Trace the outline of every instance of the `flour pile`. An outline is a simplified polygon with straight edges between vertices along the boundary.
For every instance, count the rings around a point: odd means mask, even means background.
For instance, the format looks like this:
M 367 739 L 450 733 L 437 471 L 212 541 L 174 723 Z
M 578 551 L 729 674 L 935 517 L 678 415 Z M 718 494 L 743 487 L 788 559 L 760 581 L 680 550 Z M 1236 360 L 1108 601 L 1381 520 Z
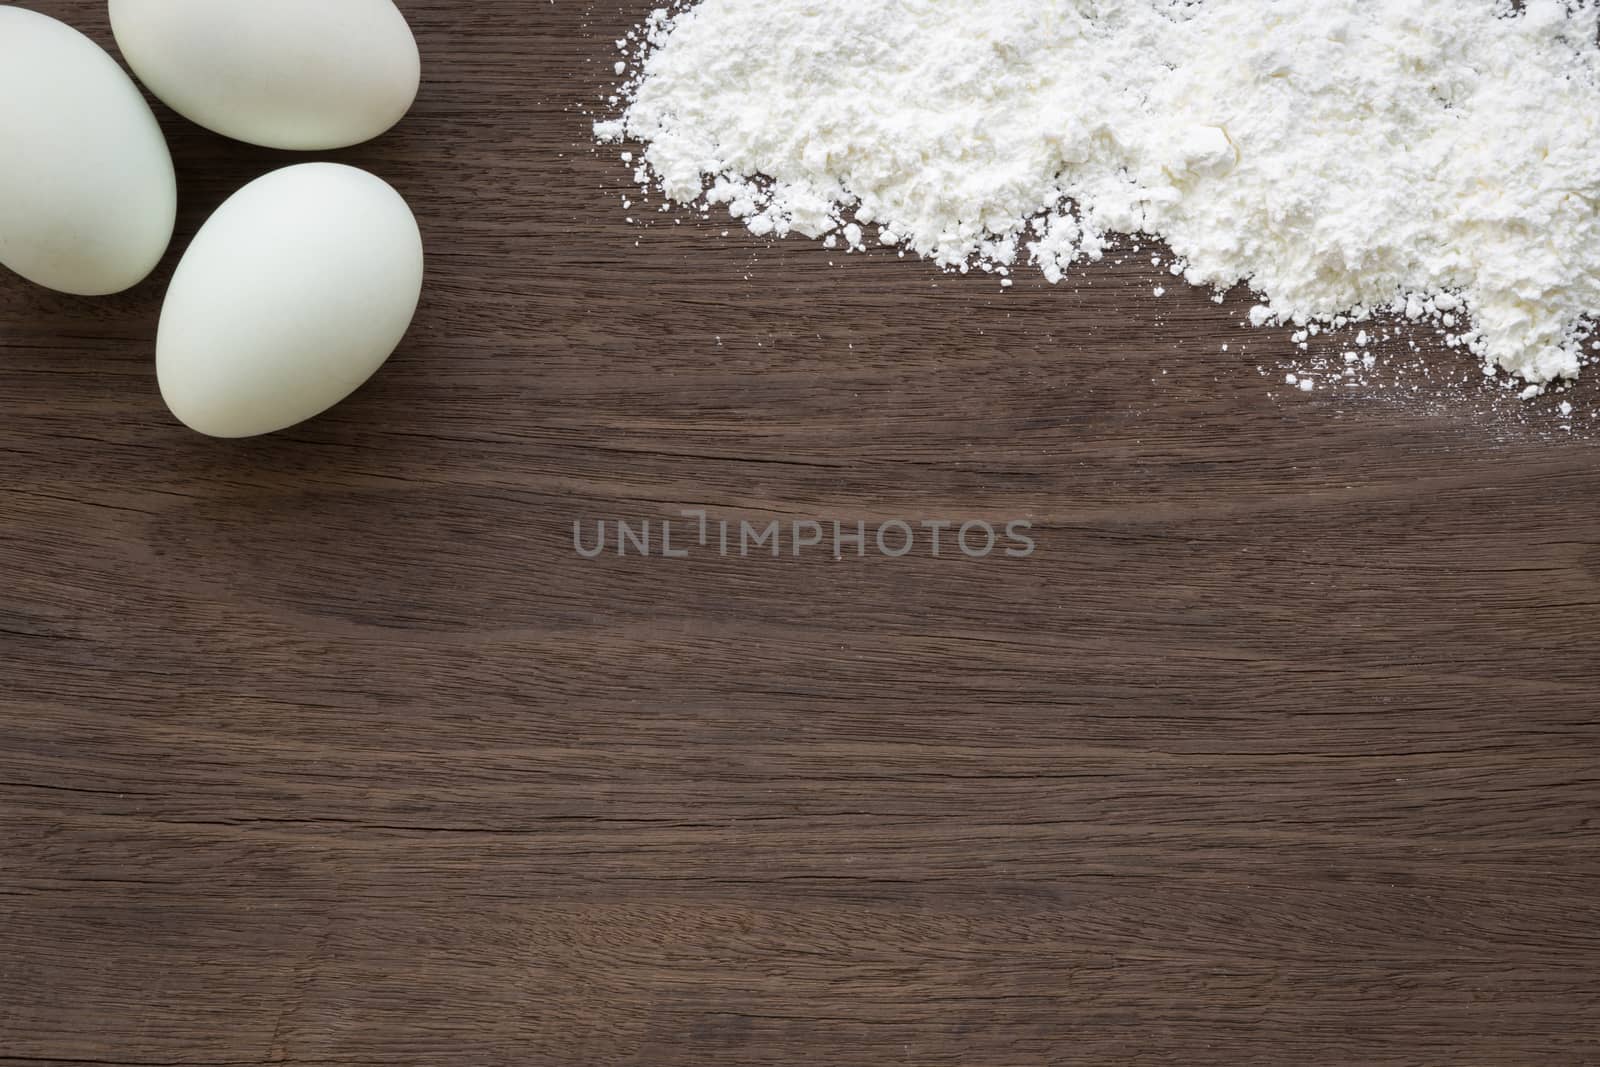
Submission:
M 797 233 L 860 250 L 870 241 L 907 248 L 949 269 L 1009 273 L 1029 261 L 1056 282 L 1077 262 L 1101 258 L 1113 233 L 1159 236 L 1179 258 L 1173 273 L 1219 291 L 1246 281 L 1260 297 L 1252 322 L 1345 326 L 1386 312 L 1435 323 L 1457 344 L 1536 385 L 1577 375 L 1600 298 L 1600 0 L 1089 0 L 702 0 L 678 11 L 661 10 L 619 46 L 635 72 L 618 99 L 622 115 L 595 125 L 599 141 L 642 143 L 636 178 L 681 204 L 724 205 L 758 235 Z

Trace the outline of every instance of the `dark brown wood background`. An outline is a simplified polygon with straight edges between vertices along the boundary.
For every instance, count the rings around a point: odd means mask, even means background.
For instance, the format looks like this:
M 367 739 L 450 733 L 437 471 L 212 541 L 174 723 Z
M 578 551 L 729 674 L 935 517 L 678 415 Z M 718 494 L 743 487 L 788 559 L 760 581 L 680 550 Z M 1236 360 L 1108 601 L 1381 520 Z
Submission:
M 160 111 L 182 173 L 180 238 L 157 276 L 125 297 L 89 302 L 0 280 L 0 1065 L 668 1065 L 1600 1064 L 1600 459 L 1586 386 L 1573 433 L 1476 388 L 1294 393 L 1281 387 L 1282 332 L 1239 330 L 1242 293 L 1221 309 L 1181 286 L 1159 301 L 1145 256 L 1088 270 L 1056 290 L 1027 275 L 1011 293 L 884 253 L 850 258 L 663 215 L 645 230 L 623 222 L 627 169 L 586 136 L 620 35 L 646 3 L 409 0 L 428 75 L 416 112 L 387 138 L 336 157 L 374 169 L 412 200 L 431 251 L 425 302 L 410 339 L 379 379 L 332 415 L 273 439 L 230 445 L 189 436 L 162 409 L 151 360 L 158 305 L 178 251 L 225 195 L 288 157 L 229 144 Z M 570 546 L 573 519 L 662 517 L 700 506 L 721 517 L 1031 517 L 1041 546 L 1032 560 L 579 560 Z M 111 43 L 100 2 L 36 0 L 34 5 Z M 1441 377 L 1473 379 L 1471 361 L 1440 353 Z

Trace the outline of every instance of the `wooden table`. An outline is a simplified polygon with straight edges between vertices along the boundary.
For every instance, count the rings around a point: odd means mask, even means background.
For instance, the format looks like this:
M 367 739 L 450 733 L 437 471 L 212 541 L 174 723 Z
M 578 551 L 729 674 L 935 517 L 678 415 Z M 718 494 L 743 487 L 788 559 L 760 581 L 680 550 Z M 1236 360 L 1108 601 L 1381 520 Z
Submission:
M 1577 424 L 1408 371 L 1383 387 L 1297 391 L 1283 386 L 1284 331 L 1240 329 L 1245 293 L 1218 307 L 1131 254 L 1051 286 L 1026 273 L 1011 292 L 882 251 L 854 258 L 635 206 L 626 224 L 627 167 L 587 138 L 621 35 L 647 3 L 409 0 L 428 76 L 414 115 L 387 138 L 333 157 L 373 169 L 408 195 L 430 245 L 426 300 L 408 342 L 378 380 L 330 416 L 273 439 L 227 445 L 184 433 L 161 407 L 151 362 L 156 315 L 178 251 L 226 194 L 290 157 L 226 143 L 160 110 L 182 172 L 180 238 L 157 276 L 127 296 L 87 302 L 0 281 L 0 1065 L 400 1067 L 404 1065 L 795 1065 L 1593 1064 L 1600 1059 L 1600 468 L 1593 385 L 1576 391 Z M 573 521 L 668 519 L 693 508 L 730 521 L 1031 520 L 1032 557 L 909 554 L 581 558 Z M 33 4 L 111 43 L 101 3 L 36 0 Z M 1473 379 L 1469 357 L 1433 352 L 1435 379 Z

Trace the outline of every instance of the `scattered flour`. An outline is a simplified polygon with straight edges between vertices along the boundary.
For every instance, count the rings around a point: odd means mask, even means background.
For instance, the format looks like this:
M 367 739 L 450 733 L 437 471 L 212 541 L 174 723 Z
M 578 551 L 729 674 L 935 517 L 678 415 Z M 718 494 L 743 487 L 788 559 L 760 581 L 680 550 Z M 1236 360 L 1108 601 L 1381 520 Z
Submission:
M 757 235 L 806 234 L 838 247 L 900 246 L 952 270 L 1001 273 L 1029 260 L 1055 283 L 1076 263 L 1101 259 L 1116 233 L 1157 235 L 1176 257 L 1171 274 L 1220 291 L 1245 282 L 1258 294 L 1252 325 L 1294 323 L 1297 345 L 1324 330 L 1366 324 L 1335 373 L 1361 375 L 1377 314 L 1426 323 L 1533 388 L 1577 375 L 1600 295 L 1600 0 L 899 0 L 702 0 L 677 10 L 659 10 L 620 46 L 636 73 L 619 96 L 620 116 L 595 125 L 600 142 L 643 144 L 634 177 L 672 202 L 725 209 Z

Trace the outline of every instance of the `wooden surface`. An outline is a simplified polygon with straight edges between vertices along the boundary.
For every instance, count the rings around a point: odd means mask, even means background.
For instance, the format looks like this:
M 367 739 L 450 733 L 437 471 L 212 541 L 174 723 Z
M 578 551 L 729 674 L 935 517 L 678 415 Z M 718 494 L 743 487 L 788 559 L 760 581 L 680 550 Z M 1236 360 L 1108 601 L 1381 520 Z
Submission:
M 157 276 L 127 296 L 90 302 L 0 283 L 0 1065 L 691 1065 L 1600 1064 L 1600 452 L 1588 423 L 1569 433 L 1477 389 L 1295 393 L 1282 387 L 1283 333 L 1240 331 L 1241 293 L 1221 309 L 1181 286 L 1157 301 L 1147 252 L 1054 289 L 1028 275 L 1010 293 L 884 253 L 841 259 L 809 241 L 762 242 L 714 223 L 625 224 L 626 168 L 586 138 L 620 35 L 648 5 L 410 0 L 428 79 L 414 115 L 379 143 L 336 155 L 389 178 L 415 205 L 431 251 L 426 298 L 410 339 L 377 381 L 332 415 L 274 439 L 229 445 L 189 436 L 162 409 L 151 363 L 156 314 L 178 250 L 228 192 L 288 157 L 224 143 L 160 110 L 182 172 L 180 238 Z M 1031 518 L 1040 547 L 1033 559 L 580 559 L 570 545 L 574 519 L 670 517 L 686 507 L 738 518 Z M 110 45 L 101 3 L 35 0 Z M 1439 355 L 1445 376 L 1473 377 L 1470 360 Z

